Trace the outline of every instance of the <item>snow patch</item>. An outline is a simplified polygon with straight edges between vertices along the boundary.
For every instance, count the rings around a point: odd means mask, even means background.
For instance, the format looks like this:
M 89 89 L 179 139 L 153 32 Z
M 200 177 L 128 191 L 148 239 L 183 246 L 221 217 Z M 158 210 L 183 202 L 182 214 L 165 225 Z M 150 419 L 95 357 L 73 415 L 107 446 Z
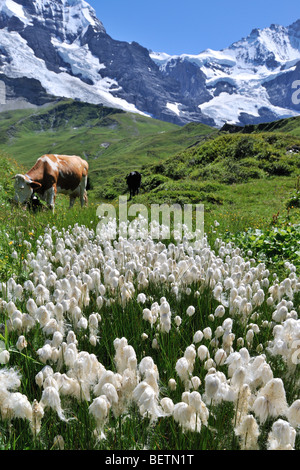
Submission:
M 30 21 L 26 16 L 22 5 L 19 4 L 12 0 L 5 0 L 1 8 L 7 16 L 11 17 L 14 16 L 20 19 L 25 25 L 29 25 Z M 3 0 L 1 0 L 2 3 Z
M 132 104 L 123 99 L 115 97 L 110 93 L 111 85 L 118 86 L 117 82 L 108 78 L 103 78 L 96 71 L 102 68 L 100 63 L 93 57 L 92 62 L 96 68 L 90 66 L 89 77 L 95 81 L 93 85 L 88 84 L 80 80 L 80 78 L 72 76 L 66 72 L 56 73 L 47 69 L 45 62 L 41 59 L 36 57 L 33 51 L 28 45 L 26 41 L 16 32 L 8 32 L 7 27 L 0 31 L 0 44 L 5 48 L 12 60 L 2 66 L 2 73 L 11 78 L 19 78 L 24 76 L 35 79 L 38 78 L 42 85 L 49 94 L 59 97 L 65 97 L 73 99 L 78 99 L 85 102 L 93 104 L 102 104 L 105 106 L 121 109 L 125 111 L 147 115 L 147 114 L 139 110 Z M 73 47 L 65 43 L 60 45 L 62 50 L 71 52 L 70 61 L 75 70 L 78 65 L 78 73 L 82 69 L 79 65 L 80 54 L 86 54 L 86 49 L 78 50 L 75 54 Z M 23 64 L 26 63 L 26 69 L 23 73 Z M 88 69 L 88 62 L 84 64 Z
M 183 105 L 180 103 L 172 103 L 168 102 L 166 106 L 167 108 L 168 109 L 178 116 L 180 116 L 185 113 L 181 111 L 180 108 Z

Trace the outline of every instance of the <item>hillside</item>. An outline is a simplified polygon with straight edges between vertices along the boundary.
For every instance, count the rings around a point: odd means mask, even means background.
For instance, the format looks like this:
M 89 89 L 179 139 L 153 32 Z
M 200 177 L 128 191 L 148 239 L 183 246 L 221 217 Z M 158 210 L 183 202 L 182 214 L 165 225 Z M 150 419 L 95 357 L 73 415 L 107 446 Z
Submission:
M 157 199 L 166 202 L 175 200 L 182 203 L 199 201 L 199 192 L 218 192 L 224 187 L 261 180 L 265 184 L 275 176 L 292 177 L 299 174 L 300 162 L 298 153 L 300 148 L 300 138 L 286 133 L 256 133 L 246 134 L 242 132 L 231 134 L 219 132 L 200 142 L 159 162 L 143 168 L 143 187 L 145 195 L 139 198 Z M 111 186 L 117 187 L 118 177 L 110 181 Z M 214 202 L 221 203 L 220 198 L 216 197 Z
M 224 132 L 233 133 L 240 133 L 247 134 L 267 132 L 273 132 L 285 133 L 293 135 L 296 137 L 300 137 L 300 116 L 277 120 L 273 122 L 267 123 L 263 123 L 254 125 L 246 125 L 243 127 L 229 124 L 225 124 L 221 130 Z
M 0 150 L 16 160 L 27 168 L 32 166 L 38 157 L 46 153 L 69 154 L 76 154 L 88 160 L 90 167 L 91 180 L 94 187 L 101 186 L 111 177 L 128 172 L 131 169 L 139 169 L 144 165 L 152 164 L 170 156 L 195 143 L 216 130 L 205 125 L 199 124 L 192 124 L 182 127 L 143 116 L 118 110 L 71 100 L 62 100 L 37 110 L 21 110 L 0 113 Z
M 297 221 L 300 217 L 299 183 L 300 167 L 299 149 L 300 145 L 300 138 L 284 132 L 268 132 L 247 134 L 241 133 L 230 134 L 222 132 L 210 136 L 200 143 L 175 154 L 171 157 L 147 167 L 142 168 L 143 180 L 140 195 L 134 198 L 134 202 L 148 205 L 152 203 L 205 204 L 205 225 L 209 233 L 213 230 L 213 220 L 219 220 L 222 232 L 231 230 L 238 232 L 248 227 L 255 229 L 268 226 L 275 219 L 288 216 Z M 104 197 L 114 197 L 127 190 L 121 177 L 111 179 L 100 189 Z

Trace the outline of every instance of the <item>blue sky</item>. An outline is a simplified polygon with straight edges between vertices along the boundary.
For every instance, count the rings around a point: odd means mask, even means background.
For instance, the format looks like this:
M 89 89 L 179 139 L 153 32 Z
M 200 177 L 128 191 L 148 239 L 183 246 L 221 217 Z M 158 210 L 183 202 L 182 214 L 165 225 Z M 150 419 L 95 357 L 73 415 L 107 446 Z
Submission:
M 287 26 L 300 18 L 299 0 L 253 0 L 246 2 L 239 0 L 154 0 L 150 1 L 146 0 L 87 0 L 95 9 L 107 32 L 112 38 L 129 42 L 134 41 L 153 51 L 166 52 L 170 54 L 179 54 L 184 53 L 197 54 L 208 48 L 219 50 L 248 35 L 254 27 L 263 28 L 269 26 L 273 23 Z

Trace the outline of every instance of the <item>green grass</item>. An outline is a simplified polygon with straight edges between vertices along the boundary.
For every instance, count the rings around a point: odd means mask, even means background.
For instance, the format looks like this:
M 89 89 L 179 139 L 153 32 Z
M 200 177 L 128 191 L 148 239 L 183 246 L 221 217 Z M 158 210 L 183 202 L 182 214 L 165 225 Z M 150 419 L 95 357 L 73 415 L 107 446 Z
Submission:
M 300 119 L 297 115 L 296 117 L 281 119 L 276 121 L 268 123 L 263 123 L 255 125 L 246 125 L 243 127 L 227 124 L 225 125 L 224 130 L 231 133 L 242 133 L 247 134 L 268 132 L 269 133 L 283 133 L 292 135 L 296 137 L 300 137 Z
M 67 100 L 59 102 L 38 110 L 28 110 L 0 113 L 0 140 L 1 150 L 26 167 L 27 171 L 35 162 L 37 158 L 46 153 L 69 154 L 76 154 L 88 160 L 90 167 L 90 178 L 96 192 L 110 177 L 122 174 L 127 174 L 129 170 L 139 170 L 144 165 L 148 165 L 167 157 L 193 144 L 215 130 L 205 125 L 188 125 L 183 128 L 175 125 L 132 113 L 127 113 L 114 109 Z
M 95 347 L 91 345 L 85 332 L 76 329 L 78 351 L 85 351 L 96 356 L 108 370 L 116 371 L 113 342 L 115 338 L 125 337 L 136 352 L 138 362 L 145 356 L 151 356 L 159 370 L 161 396 L 169 397 L 176 403 L 180 401 L 185 388 L 176 375 L 175 368 L 177 359 L 182 356 L 192 341 L 194 332 L 210 325 L 215 329 L 224 319 L 216 319 L 213 324 L 209 323 L 208 316 L 213 313 L 218 304 L 209 288 L 201 288 L 201 296 L 195 297 L 198 284 L 192 285 L 190 292 L 184 293 L 178 298 L 163 284 L 151 284 L 144 290 L 148 299 L 145 305 L 138 304 L 135 296 L 125 307 L 116 302 L 101 308 L 100 340 Z M 63 436 L 65 449 L 70 450 L 131 450 L 135 449 L 166 450 L 239 450 L 239 444 L 232 425 L 235 418 L 234 406 L 228 402 L 210 406 L 209 426 L 202 426 L 201 434 L 189 432 L 182 433 L 179 425 L 171 418 L 161 418 L 153 425 L 147 417 L 142 418 L 136 405 L 132 405 L 128 411 L 130 417 L 115 418 L 112 413 L 105 429 L 106 440 L 98 440 L 94 433 L 95 423 L 88 411 L 89 401 L 78 402 L 75 398 L 65 397 L 61 402 L 69 423 L 59 420 L 56 413 L 49 409 L 45 411 L 40 434 L 37 439 L 33 439 L 27 422 L 19 419 L 0 421 L 2 450 L 49 450 L 55 448 L 54 443 L 57 436 Z M 6 213 L 6 230 L 9 236 L 3 245 L 7 258 L 7 265 L 1 276 L 2 283 L 12 276 L 21 283 L 28 279 L 31 270 L 23 270 L 22 263 L 30 252 L 34 253 L 43 245 L 44 233 L 51 227 L 56 226 L 54 240 L 73 233 L 74 224 L 84 225 L 91 229 L 96 229 L 95 205 L 83 210 L 76 204 L 71 211 L 66 210 L 66 198 L 59 197 L 55 216 L 48 212 L 42 212 L 34 215 L 14 210 Z M 20 392 L 26 395 L 30 401 L 41 398 L 41 389 L 35 384 L 35 376 L 45 365 L 38 359 L 37 350 L 44 344 L 45 336 L 39 325 L 25 335 L 29 345 L 21 354 L 15 347 L 19 334 L 16 330 L 6 336 L 6 346 L 10 353 L 9 366 L 20 370 L 22 377 Z M 156 331 L 142 319 L 143 307 L 149 307 L 153 301 L 158 301 L 162 296 L 166 296 L 170 304 L 173 320 L 177 314 L 184 320 L 179 329 L 173 325 L 168 335 Z M 267 343 L 271 338 L 270 330 L 261 328 L 262 320 L 270 320 L 273 309 L 264 304 L 260 310 L 260 319 L 256 321 L 261 329 L 249 351 L 255 356 L 258 345 Z M 289 404 L 298 397 L 298 389 L 294 381 L 285 380 L 285 387 Z M 285 370 L 283 362 L 267 357 L 276 377 L 281 377 Z M 200 390 L 203 394 L 204 380 L 207 372 L 197 359 L 193 373 L 203 382 Z M 269 419 L 261 428 L 261 448 L 266 447 L 266 439 L 274 420 Z M 95 295 L 91 292 L 90 304 L 82 309 L 86 317 L 98 310 Z M 245 325 L 240 325 L 235 319 L 235 338 L 244 337 L 246 330 Z M 191 318 L 184 314 L 189 305 L 196 306 L 197 314 Z M 177 387 L 175 391 L 168 390 L 168 379 L 177 378 Z M 246 250 L 253 245 L 237 238 L 236 243 Z M 79 238 L 75 245 L 75 252 L 80 253 L 85 244 Z M 25 313 L 27 294 L 24 299 L 17 303 L 19 309 Z M 237 227 L 238 220 L 227 220 L 227 226 L 233 230 Z M 218 226 L 216 234 L 211 234 L 211 239 L 222 236 L 222 227 Z M 151 345 L 154 338 L 158 341 L 159 349 L 153 349 Z M 142 333 L 147 333 L 148 341 L 141 341 Z M 17 260 L 11 256 L 14 250 L 19 254 Z M 203 344 L 210 348 L 210 340 L 204 340 Z M 299 307 L 299 299 L 295 298 L 295 308 Z M 226 366 L 217 369 L 226 373 Z M 135 278 L 134 285 L 138 293 L 138 287 Z M 69 328 L 76 328 L 71 321 Z M 281 276 L 287 275 L 281 271 Z

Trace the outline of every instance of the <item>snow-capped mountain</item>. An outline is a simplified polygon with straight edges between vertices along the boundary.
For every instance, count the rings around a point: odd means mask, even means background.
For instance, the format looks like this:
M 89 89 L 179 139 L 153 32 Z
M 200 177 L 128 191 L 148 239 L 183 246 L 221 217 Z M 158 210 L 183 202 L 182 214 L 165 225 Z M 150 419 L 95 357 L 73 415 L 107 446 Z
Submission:
M 221 126 L 226 122 L 240 124 L 264 122 L 299 114 L 300 106 L 294 98 L 295 91 L 293 85 L 299 79 L 300 63 L 300 20 L 288 27 L 274 25 L 262 30 L 253 30 L 249 36 L 220 51 L 207 50 L 197 55 L 170 56 L 164 53 L 154 53 L 135 43 L 114 40 L 107 33 L 92 7 L 83 0 L 0 0 L 0 81 L 5 82 L 7 103 L 0 108 L 41 105 L 59 97 L 66 97 L 148 115 L 162 120 L 183 124 L 193 121 L 202 122 L 210 125 Z
M 165 74 L 176 76 L 176 69 L 184 63 L 193 63 L 205 76 L 206 89 L 210 96 L 206 101 L 198 105 L 204 114 L 214 119 L 216 125 L 220 126 L 226 122 L 238 124 L 254 123 L 298 115 L 300 107 L 293 98 L 295 91 L 295 80 L 300 79 L 300 20 L 288 27 L 273 25 L 262 30 L 254 29 L 249 36 L 220 51 L 207 50 L 197 55 L 168 56 L 167 54 L 151 53 L 151 57 Z M 180 116 L 180 103 L 177 108 Z

